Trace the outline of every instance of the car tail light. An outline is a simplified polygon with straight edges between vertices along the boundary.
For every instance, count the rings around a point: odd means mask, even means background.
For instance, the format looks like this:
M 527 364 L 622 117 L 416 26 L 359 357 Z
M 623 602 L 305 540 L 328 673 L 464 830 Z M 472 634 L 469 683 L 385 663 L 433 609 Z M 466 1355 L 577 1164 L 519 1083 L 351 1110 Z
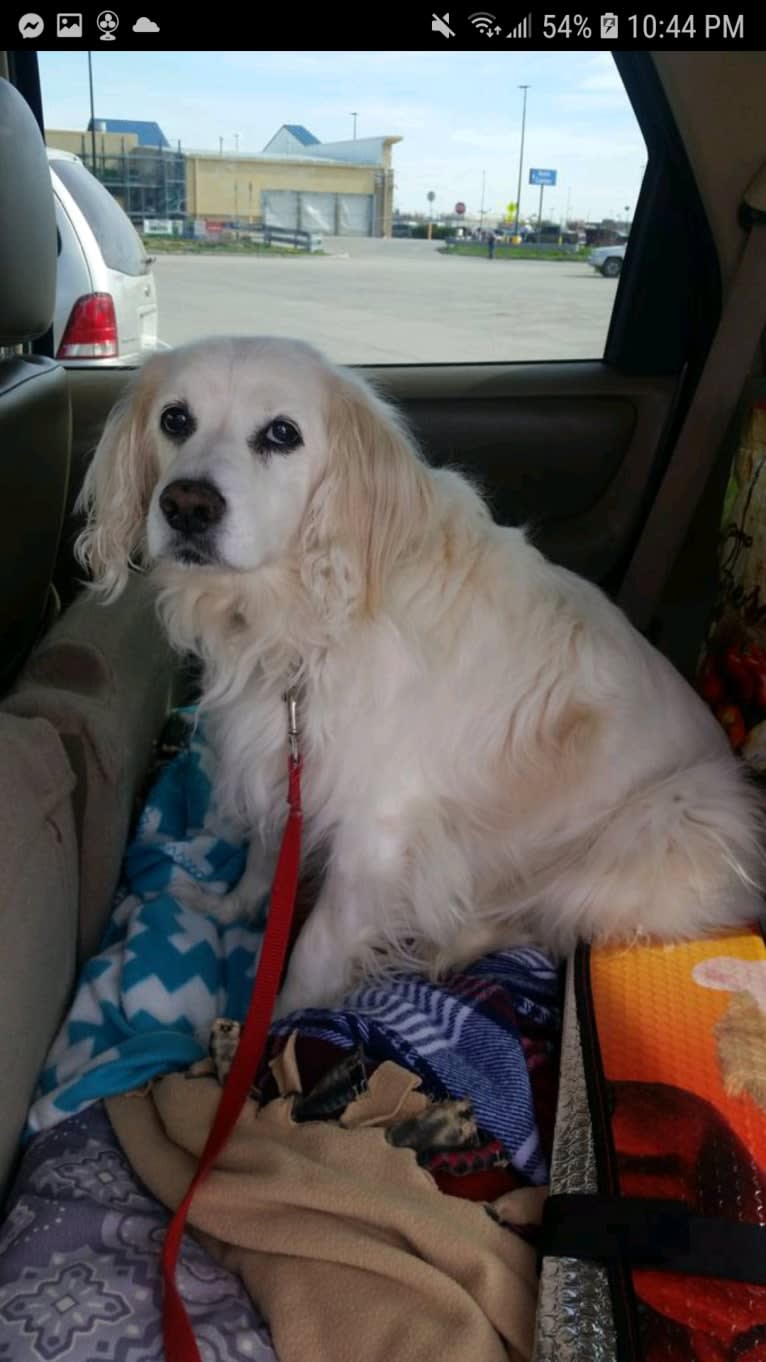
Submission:
M 118 340 L 116 316 L 112 296 L 106 293 L 92 293 L 79 298 L 74 304 L 57 351 L 57 359 L 100 359 L 118 356 Z

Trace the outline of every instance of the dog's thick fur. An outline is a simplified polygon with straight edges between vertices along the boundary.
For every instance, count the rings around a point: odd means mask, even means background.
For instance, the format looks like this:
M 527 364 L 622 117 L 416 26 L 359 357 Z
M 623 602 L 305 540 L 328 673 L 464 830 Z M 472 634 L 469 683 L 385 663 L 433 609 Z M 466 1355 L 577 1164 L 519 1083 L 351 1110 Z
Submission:
M 133 560 L 152 563 L 169 638 L 204 659 L 204 702 L 219 756 L 219 798 L 252 838 L 248 867 L 237 891 L 213 906 L 222 918 L 251 910 L 270 884 L 285 810 L 286 722 L 283 690 L 295 672 L 303 736 L 306 853 L 323 850 L 326 868 L 320 896 L 294 950 L 280 1009 L 334 1001 L 357 977 L 390 966 L 442 971 L 491 949 L 530 939 L 564 952 L 578 939 L 685 938 L 759 913 L 759 805 L 716 722 L 690 688 L 594 586 L 545 560 L 522 531 L 495 525 L 482 498 L 462 475 L 428 467 L 396 413 L 353 374 L 334 368 L 304 344 L 267 338 L 211 340 L 152 357 L 108 422 L 82 492 L 89 519 L 78 552 L 107 598 L 120 594 Z M 225 515 L 203 540 L 203 565 L 184 563 L 184 543 L 163 517 L 158 497 L 176 479 L 205 479 L 226 499 Z M 278 417 L 299 427 L 303 444 L 291 453 L 259 451 L 256 433 Z M 183 444 L 168 439 L 159 425 L 163 409 L 186 402 L 196 425 Z

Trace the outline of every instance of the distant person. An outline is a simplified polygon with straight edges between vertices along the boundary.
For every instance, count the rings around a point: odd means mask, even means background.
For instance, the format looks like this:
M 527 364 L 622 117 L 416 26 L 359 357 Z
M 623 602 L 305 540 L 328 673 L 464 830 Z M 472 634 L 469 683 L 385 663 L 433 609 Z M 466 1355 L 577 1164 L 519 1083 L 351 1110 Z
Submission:
M 488 259 L 493 260 L 495 256 L 496 241 L 497 239 L 494 231 L 490 230 L 487 234 Z

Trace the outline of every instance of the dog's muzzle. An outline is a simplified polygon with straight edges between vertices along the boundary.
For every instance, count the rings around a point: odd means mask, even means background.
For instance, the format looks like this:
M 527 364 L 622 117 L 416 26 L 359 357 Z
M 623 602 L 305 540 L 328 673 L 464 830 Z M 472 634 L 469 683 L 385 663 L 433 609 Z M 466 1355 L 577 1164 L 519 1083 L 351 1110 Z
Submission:
M 222 519 L 226 506 L 224 498 L 210 482 L 195 480 L 176 480 L 169 484 L 162 493 L 159 500 L 160 507 L 170 527 L 179 534 L 191 537 L 205 533 Z
M 180 561 L 195 564 L 209 563 L 215 560 L 211 533 L 222 519 L 226 509 L 226 501 L 213 484 L 203 480 L 180 479 L 172 482 L 164 489 L 159 499 L 159 505 L 165 519 L 175 536 L 174 556 Z

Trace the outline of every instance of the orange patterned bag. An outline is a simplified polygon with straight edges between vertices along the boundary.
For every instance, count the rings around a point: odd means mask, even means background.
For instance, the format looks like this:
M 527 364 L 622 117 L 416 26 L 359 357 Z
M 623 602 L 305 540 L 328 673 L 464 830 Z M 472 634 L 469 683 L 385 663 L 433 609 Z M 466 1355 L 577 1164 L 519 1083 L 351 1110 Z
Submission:
M 599 1260 L 608 1266 L 620 1362 L 766 1362 L 766 945 L 759 927 L 673 946 L 581 949 L 572 965 L 598 1174 L 599 1194 L 554 1195 L 545 1216 L 544 1253 Z

